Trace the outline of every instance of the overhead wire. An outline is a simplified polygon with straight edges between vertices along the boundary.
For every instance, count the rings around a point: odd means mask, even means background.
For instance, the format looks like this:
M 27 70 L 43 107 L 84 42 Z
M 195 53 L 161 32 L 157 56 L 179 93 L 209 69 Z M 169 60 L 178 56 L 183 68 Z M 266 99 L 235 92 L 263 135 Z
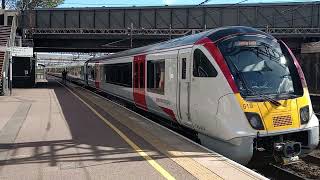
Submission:
M 205 0 L 198 4 L 199 6 L 207 3 L 212 0 Z

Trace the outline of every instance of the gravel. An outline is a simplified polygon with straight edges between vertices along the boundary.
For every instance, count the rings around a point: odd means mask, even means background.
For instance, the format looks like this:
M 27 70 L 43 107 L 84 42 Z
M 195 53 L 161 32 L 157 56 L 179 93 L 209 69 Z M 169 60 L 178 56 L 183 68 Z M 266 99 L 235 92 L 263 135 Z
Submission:
M 295 172 L 296 173 L 301 176 L 304 177 L 311 179 L 320 179 L 320 164 L 319 164 L 308 162 L 304 159 L 301 159 L 301 161 L 291 164 L 282 166 L 283 168 L 288 169 Z M 312 155 L 319 158 L 320 160 L 320 149 L 316 149 L 310 154 Z

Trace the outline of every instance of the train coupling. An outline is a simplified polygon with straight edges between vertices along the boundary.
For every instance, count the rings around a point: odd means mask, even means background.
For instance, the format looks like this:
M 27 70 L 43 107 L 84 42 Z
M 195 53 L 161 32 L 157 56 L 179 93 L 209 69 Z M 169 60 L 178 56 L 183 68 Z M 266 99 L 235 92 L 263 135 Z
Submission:
M 288 164 L 295 162 L 299 160 L 299 156 L 301 152 L 301 143 L 299 142 L 287 141 L 289 142 L 284 142 L 274 143 L 274 157 L 277 163 Z

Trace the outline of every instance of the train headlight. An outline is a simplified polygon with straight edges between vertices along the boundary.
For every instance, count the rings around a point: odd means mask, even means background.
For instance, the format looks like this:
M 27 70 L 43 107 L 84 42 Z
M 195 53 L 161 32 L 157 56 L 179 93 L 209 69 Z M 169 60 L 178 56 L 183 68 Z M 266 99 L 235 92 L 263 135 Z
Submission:
M 309 105 L 305 106 L 301 108 L 300 109 L 300 118 L 301 124 L 305 124 L 309 122 L 310 117 L 309 110 L 309 106 L 307 106 Z
M 259 114 L 250 112 L 245 112 L 245 114 L 249 122 L 252 127 L 253 128 L 257 130 L 264 130 L 264 127 L 261 119 Z

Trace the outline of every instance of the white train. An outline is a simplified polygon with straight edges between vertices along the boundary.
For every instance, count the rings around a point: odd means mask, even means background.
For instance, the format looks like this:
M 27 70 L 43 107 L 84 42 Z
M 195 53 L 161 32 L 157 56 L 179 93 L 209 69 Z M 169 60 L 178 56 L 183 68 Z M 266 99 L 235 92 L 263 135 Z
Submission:
M 304 75 L 296 59 L 288 47 L 284 43 L 265 33 L 249 27 L 224 27 L 144 47 L 133 49 L 102 57 L 90 59 L 84 64 L 73 65 L 68 68 L 70 78 L 101 90 L 135 104 L 139 108 L 163 117 L 182 126 L 195 130 L 202 144 L 227 157 L 243 164 L 248 164 L 254 153 L 262 151 L 273 156 L 278 160 L 291 161 L 312 151 L 318 145 L 319 137 L 319 122 L 313 111 Z M 59 67 L 49 68 L 50 74 L 59 71 Z

